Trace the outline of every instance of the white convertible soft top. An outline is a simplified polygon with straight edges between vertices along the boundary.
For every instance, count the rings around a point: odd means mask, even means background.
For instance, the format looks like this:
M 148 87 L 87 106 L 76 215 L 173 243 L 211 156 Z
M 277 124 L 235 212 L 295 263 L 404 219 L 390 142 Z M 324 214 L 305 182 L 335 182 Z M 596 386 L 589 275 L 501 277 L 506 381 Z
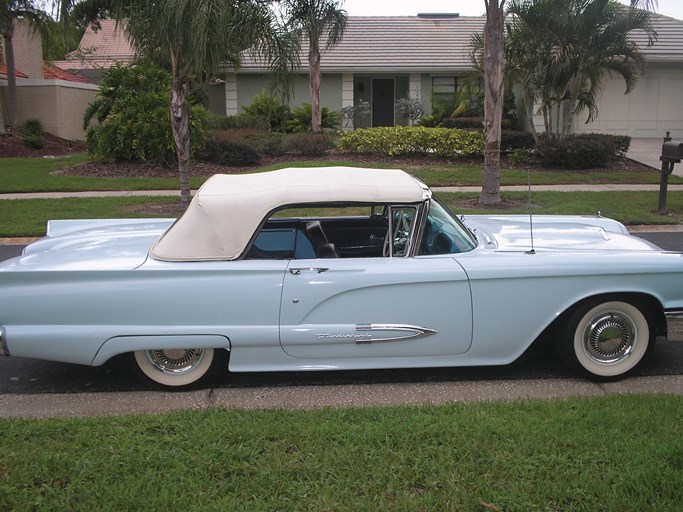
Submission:
M 401 170 L 375 169 L 344 167 L 323 167 L 319 168 L 290 168 L 261 173 L 234 175 L 214 175 L 198 190 L 186 212 L 156 241 L 151 250 L 151 256 L 158 260 L 177 261 L 220 260 L 233 260 L 241 255 L 257 229 L 267 215 L 274 210 L 282 206 L 338 202 L 377 203 L 414 203 L 423 201 L 430 196 L 429 189 L 417 179 Z

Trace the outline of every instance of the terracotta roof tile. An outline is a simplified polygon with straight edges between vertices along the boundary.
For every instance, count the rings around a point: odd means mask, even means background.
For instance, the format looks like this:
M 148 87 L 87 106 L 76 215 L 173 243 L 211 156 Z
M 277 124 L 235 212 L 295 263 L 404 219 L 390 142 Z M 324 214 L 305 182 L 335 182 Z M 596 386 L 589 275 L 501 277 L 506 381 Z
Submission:
M 47 79 L 57 79 L 71 82 L 88 83 L 92 83 L 87 79 L 64 70 L 54 65 L 44 64 L 43 68 L 44 78 Z
M 0 76 L 2 76 L 5 78 L 8 76 L 7 69 L 5 66 L 0 66 Z M 21 78 L 28 78 L 28 76 L 18 70 L 15 70 L 15 76 Z

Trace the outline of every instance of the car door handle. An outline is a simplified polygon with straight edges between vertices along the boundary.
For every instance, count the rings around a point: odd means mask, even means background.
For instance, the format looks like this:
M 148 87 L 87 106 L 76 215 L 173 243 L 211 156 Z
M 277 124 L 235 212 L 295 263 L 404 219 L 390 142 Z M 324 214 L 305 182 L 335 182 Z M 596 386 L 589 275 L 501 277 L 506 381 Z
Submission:
M 315 272 L 319 274 L 325 272 L 329 270 L 329 268 L 315 267 L 311 267 L 307 268 L 290 268 L 289 271 L 292 275 L 299 275 L 303 272 Z

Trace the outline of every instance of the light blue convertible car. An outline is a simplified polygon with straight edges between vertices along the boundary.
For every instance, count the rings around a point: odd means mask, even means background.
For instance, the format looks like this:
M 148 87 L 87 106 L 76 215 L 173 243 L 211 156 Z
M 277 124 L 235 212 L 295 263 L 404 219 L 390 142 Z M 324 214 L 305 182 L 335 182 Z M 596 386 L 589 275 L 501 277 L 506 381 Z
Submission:
M 533 219 L 533 241 L 529 216 L 473 216 L 459 219 L 447 210 L 423 183 L 403 171 L 336 167 L 288 169 L 249 175 L 216 175 L 206 182 L 180 219 L 142 219 L 49 221 L 47 236 L 26 248 L 23 255 L 0 264 L 0 334 L 3 354 L 98 366 L 126 353 L 139 374 L 155 385 L 177 389 L 199 385 L 217 371 L 276 371 L 500 365 L 514 361 L 543 334 L 552 337 L 564 362 L 582 376 L 600 380 L 618 378 L 638 368 L 660 337 L 683 342 L 683 255 L 662 250 L 629 234 L 621 223 L 601 217 L 538 216 Z

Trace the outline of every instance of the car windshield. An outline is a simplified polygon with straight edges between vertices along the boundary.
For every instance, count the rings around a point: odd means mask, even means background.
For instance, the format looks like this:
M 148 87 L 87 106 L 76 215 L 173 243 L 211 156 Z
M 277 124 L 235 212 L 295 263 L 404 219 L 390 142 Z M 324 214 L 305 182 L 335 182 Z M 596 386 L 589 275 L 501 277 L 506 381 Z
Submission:
M 455 215 L 450 212 L 447 207 L 433 197 L 430 202 L 428 215 L 420 248 L 419 255 L 426 255 L 450 254 L 470 251 L 476 247 L 477 243 L 474 237 Z

